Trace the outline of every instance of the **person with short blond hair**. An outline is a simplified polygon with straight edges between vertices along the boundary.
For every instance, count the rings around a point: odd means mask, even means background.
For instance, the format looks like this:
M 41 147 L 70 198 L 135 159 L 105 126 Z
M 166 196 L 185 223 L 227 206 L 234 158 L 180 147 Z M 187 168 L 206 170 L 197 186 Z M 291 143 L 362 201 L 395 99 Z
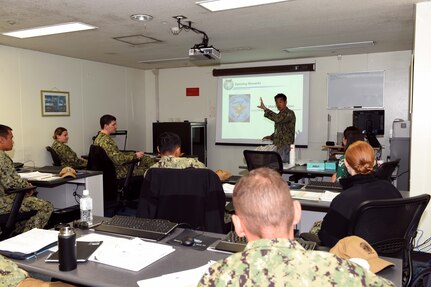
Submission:
M 345 165 L 351 177 L 340 179 L 340 183 L 343 188 L 342 193 L 333 199 L 328 212 L 323 219 L 321 227 L 318 235 L 322 245 L 330 247 L 334 246 L 338 241 L 348 235 L 347 232 L 348 225 L 353 213 L 360 204 L 368 200 L 391 199 L 403 197 L 394 185 L 388 181 L 374 176 L 374 172 L 375 159 L 374 150 L 366 141 L 356 141 L 349 146 L 345 153 Z
M 294 238 L 293 226 L 299 222 L 301 214 L 301 208 L 299 202 L 291 198 L 288 185 L 276 171 L 268 168 L 259 168 L 252 171 L 241 179 L 235 186 L 233 193 L 233 204 L 236 212 L 232 217 L 236 232 L 238 236 L 247 238 L 248 243 L 244 250 L 215 263 L 208 269 L 199 282 L 199 286 L 317 286 L 322 287 L 345 286 L 394 286 L 392 282 L 382 278 L 354 263 L 340 258 L 329 252 L 305 250 Z

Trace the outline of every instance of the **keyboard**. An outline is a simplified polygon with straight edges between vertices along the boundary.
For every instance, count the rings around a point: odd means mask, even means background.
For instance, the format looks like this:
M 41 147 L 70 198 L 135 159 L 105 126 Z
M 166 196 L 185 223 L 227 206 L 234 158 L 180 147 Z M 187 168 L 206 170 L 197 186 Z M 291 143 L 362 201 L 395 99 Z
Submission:
M 312 181 L 310 180 L 308 184 L 303 188 L 306 189 L 314 189 L 325 190 L 338 191 L 342 191 L 342 186 L 338 183 L 340 182 L 335 182 L 317 181 Z
M 219 242 L 215 247 L 216 250 L 218 250 L 236 253 L 237 252 L 242 252 L 247 244 L 248 242 L 246 238 L 247 237 L 239 237 L 234 231 L 230 231 L 226 236 L 226 237 Z M 316 246 L 316 243 L 312 241 L 306 241 L 300 238 L 295 238 L 295 242 L 296 240 L 304 249 L 309 250 L 314 250 Z
M 179 224 L 162 219 L 151 219 L 134 217 L 126 216 L 115 215 L 109 222 L 104 222 L 100 225 L 95 228 L 95 230 L 104 232 L 113 233 L 137 237 L 156 241 L 160 240 L 174 230 Z

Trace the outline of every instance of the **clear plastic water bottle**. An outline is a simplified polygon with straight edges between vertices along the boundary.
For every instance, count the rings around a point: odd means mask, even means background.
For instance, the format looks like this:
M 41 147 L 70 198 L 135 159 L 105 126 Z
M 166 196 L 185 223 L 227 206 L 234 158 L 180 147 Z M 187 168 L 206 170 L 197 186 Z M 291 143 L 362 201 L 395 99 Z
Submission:
M 89 190 L 83 190 L 83 195 L 80 199 L 80 216 L 81 222 L 87 222 L 89 226 L 93 224 L 93 212 L 92 214 L 93 203 L 92 199 L 89 194 Z

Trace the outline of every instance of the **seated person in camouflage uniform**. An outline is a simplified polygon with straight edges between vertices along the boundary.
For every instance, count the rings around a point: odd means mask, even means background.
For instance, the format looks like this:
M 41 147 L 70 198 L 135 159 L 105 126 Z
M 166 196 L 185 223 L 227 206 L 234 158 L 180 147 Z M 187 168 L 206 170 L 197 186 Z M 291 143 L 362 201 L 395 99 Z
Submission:
M 100 119 L 100 123 L 101 129 L 97 136 L 94 140 L 94 145 L 99 146 L 104 149 L 107 155 L 112 161 L 115 167 L 116 171 L 117 179 L 121 179 L 126 177 L 128 168 L 122 164 L 137 158 L 140 159 L 140 164 L 134 169 L 133 176 L 143 176 L 148 168 L 156 162 L 150 157 L 144 155 L 144 152 L 140 151 L 134 152 L 128 152 L 120 151 L 117 145 L 114 140 L 109 135 L 117 131 L 117 125 L 116 118 L 111 115 L 103 115 Z
M 73 287 L 74 285 L 67 284 L 62 282 L 47 282 L 39 280 L 40 279 L 30 278 L 28 273 L 20 268 L 12 261 L 1 255 L 0 256 L 0 286 L 9 287 L 69 287 Z
M 181 157 L 181 140 L 179 136 L 175 133 L 169 132 L 165 132 L 159 135 L 157 149 L 161 156 L 160 160 L 149 168 L 172 168 L 183 169 L 191 167 L 198 168 L 206 168 L 205 164 L 194 158 Z
M 77 154 L 70 148 L 67 144 L 69 137 L 67 129 L 63 127 L 58 127 L 54 132 L 53 137 L 54 141 L 51 146 L 52 148 L 57 154 L 60 158 L 62 167 L 69 166 L 76 169 L 82 168 L 84 169 L 87 165 L 87 160 L 82 158 L 78 158 Z
M 248 243 L 243 252 L 239 252 L 213 264 L 200 280 L 199 286 L 317 286 L 322 287 L 345 286 L 395 286 L 389 281 L 382 278 L 354 263 L 340 258 L 328 252 L 306 250 L 294 240 L 293 226 L 300 221 L 301 209 L 299 202 L 292 200 L 287 184 L 277 172 L 268 168 L 259 168 L 242 177 L 235 187 L 233 193 L 233 204 L 236 212 L 232 217 L 236 232 L 240 237 L 244 236 L 248 239 Z
M 4 152 L 12 150 L 14 142 L 13 141 L 13 135 L 12 130 L 10 127 L 0 124 L 0 213 L 7 213 L 11 210 L 15 196 L 14 194 L 8 195 L 4 191 L 8 189 L 16 189 L 31 186 L 31 184 L 19 176 L 14 167 L 12 159 Z M 53 210 L 53 205 L 48 201 L 43 200 L 33 196 L 32 195 L 32 191 L 25 196 L 20 209 L 22 212 L 26 212 L 35 210 L 37 213 L 25 222 L 18 222 L 16 228 L 15 233 L 25 232 L 35 228 L 42 228 L 47 224 Z

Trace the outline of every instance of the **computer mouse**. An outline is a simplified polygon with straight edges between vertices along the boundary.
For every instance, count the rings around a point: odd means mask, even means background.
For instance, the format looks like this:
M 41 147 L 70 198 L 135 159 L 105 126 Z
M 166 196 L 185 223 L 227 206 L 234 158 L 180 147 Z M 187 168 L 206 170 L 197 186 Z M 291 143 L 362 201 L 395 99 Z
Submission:
M 183 238 L 181 244 L 184 246 L 193 246 L 195 241 L 193 237 L 188 236 L 188 237 Z
M 297 189 L 301 189 L 303 186 L 303 184 L 297 183 L 290 183 L 289 185 L 290 189 L 294 190 Z

